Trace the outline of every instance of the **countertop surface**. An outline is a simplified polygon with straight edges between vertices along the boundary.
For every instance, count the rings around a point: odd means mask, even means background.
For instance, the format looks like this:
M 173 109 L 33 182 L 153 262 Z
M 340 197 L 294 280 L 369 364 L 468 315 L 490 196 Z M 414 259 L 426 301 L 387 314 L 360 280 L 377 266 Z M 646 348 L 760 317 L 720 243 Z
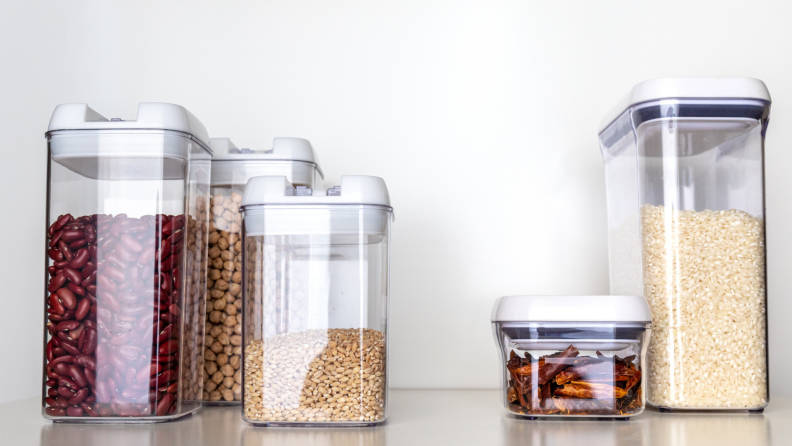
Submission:
M 239 407 L 205 407 L 197 413 L 172 422 L 140 425 L 113 425 L 50 423 L 40 416 L 40 399 L 33 398 L 0 405 L 0 445 L 18 446 L 37 445 L 99 445 L 103 446 L 188 445 L 192 446 L 233 444 L 290 446 L 359 445 L 570 445 L 596 446 L 601 445 L 751 445 L 792 445 L 792 399 L 775 397 L 762 415 L 750 415 L 746 412 L 685 412 L 662 414 L 651 408 L 627 421 L 580 419 L 525 420 L 508 415 L 500 403 L 499 392 L 492 390 L 390 390 L 390 417 L 384 425 L 367 428 L 277 428 L 255 427 L 242 421 Z

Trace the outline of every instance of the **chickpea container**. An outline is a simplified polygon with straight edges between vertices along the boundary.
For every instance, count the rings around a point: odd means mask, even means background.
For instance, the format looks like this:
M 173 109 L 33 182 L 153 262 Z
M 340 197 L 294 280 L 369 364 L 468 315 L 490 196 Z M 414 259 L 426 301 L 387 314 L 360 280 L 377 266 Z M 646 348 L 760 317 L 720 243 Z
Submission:
M 503 403 L 509 413 L 523 418 L 534 419 L 540 417 L 583 417 L 612 418 L 626 420 L 641 413 L 645 406 L 645 356 L 651 328 L 651 318 L 648 306 L 641 296 L 506 296 L 497 299 L 493 307 L 491 319 L 500 360 Z
M 186 415 L 200 408 L 203 389 L 204 316 L 211 151 L 206 129 L 197 118 L 181 106 L 161 103 L 140 103 L 135 120 L 107 119 L 84 104 L 63 104 L 54 110 L 46 137 L 49 146 L 46 251 L 46 278 L 42 413 L 45 419 L 61 422 L 95 422 L 136 423 L 166 421 Z
M 675 410 L 745 410 L 760 414 L 769 401 L 764 174 L 764 140 L 769 121 L 770 95 L 763 81 L 746 78 L 662 78 L 640 83 L 602 119 L 599 137 L 606 175 L 611 293 L 644 295 L 652 312 L 653 330 L 647 356 L 647 401 L 663 412 Z
M 213 151 L 211 185 L 208 264 L 206 284 L 207 288 L 207 306 L 205 319 L 204 386 L 203 397 L 204 405 L 240 405 L 242 392 L 241 359 L 242 319 L 241 315 L 242 265 L 241 214 L 239 208 L 246 183 L 251 177 L 266 175 L 284 175 L 293 185 L 309 188 L 321 186 L 323 177 L 316 155 L 309 141 L 298 138 L 274 138 L 272 148 L 263 152 L 237 148 L 229 138 L 210 138 L 210 145 Z
M 247 184 L 242 202 L 244 251 L 243 260 L 243 420 L 258 425 L 307 426 L 366 426 L 384 422 L 387 416 L 387 332 L 388 324 L 390 231 L 393 213 L 386 185 L 381 178 L 366 176 L 342 176 L 340 185 L 325 189 L 296 187 L 283 176 L 253 177 Z

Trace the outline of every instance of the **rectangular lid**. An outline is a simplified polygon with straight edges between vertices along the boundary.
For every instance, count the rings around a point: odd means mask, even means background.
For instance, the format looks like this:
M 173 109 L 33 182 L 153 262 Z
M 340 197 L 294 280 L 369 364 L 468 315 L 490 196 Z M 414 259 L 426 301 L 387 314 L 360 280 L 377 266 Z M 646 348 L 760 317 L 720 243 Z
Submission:
M 341 185 L 326 189 L 299 187 L 294 187 L 285 176 L 262 176 L 251 178 L 247 183 L 241 204 L 243 207 L 261 205 L 338 205 L 349 204 L 382 206 L 391 208 L 387 187 L 383 179 L 378 177 L 357 175 L 341 177 Z
M 306 139 L 290 137 L 277 137 L 273 139 L 272 149 L 264 150 L 253 150 L 246 148 L 239 148 L 228 138 L 210 138 L 210 145 L 213 151 L 213 160 L 260 160 L 283 161 L 301 161 L 315 164 L 319 163 L 318 158 L 310 142 Z
M 139 103 L 136 120 L 125 120 L 118 118 L 108 119 L 89 107 L 85 104 L 75 103 L 58 105 L 53 113 L 49 125 L 48 132 L 67 130 L 165 130 L 181 132 L 191 135 L 209 151 L 209 139 L 207 130 L 200 120 L 182 106 L 165 103 Z
M 491 322 L 634 322 L 651 323 L 651 316 L 649 308 L 644 298 L 639 296 L 618 296 L 607 295 L 603 296 L 505 296 L 496 300 L 492 309 Z
M 663 99 L 751 99 L 771 102 L 769 91 L 761 80 L 752 78 L 728 77 L 670 77 L 648 80 L 635 85 L 630 92 L 605 114 L 599 126 L 598 133 L 602 132 L 626 110 L 636 104 Z

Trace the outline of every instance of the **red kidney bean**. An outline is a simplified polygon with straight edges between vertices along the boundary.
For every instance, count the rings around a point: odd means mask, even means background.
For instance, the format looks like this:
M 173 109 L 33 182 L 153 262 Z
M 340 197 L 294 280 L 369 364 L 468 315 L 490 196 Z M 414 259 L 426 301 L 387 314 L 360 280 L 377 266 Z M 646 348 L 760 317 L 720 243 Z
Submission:
M 57 246 L 59 242 L 62 235 L 62 231 L 57 231 L 51 238 L 48 244 L 48 248 L 53 248 Z
M 69 404 L 74 405 L 78 405 L 84 401 L 90 394 L 90 390 L 87 388 L 82 388 L 73 395 L 69 400 Z
M 135 384 L 135 379 L 137 372 L 136 368 L 130 367 L 126 370 L 125 374 L 124 379 L 125 384 L 127 387 L 132 386 Z M 134 396 L 131 397 L 134 398 Z
M 129 334 L 127 333 L 123 333 L 115 336 L 110 339 L 110 343 L 113 345 L 120 345 L 125 344 L 128 342 Z
M 159 264 L 159 270 L 164 272 L 171 271 L 177 263 L 177 259 L 175 255 L 171 255 L 165 260 Z
M 97 265 L 96 263 L 92 261 L 87 261 L 81 273 L 82 278 L 85 279 L 90 276 L 92 272 L 97 270 Z
M 104 270 L 102 274 L 103 275 L 117 283 L 126 281 L 126 275 L 121 269 L 116 267 L 113 265 L 108 265 Z
M 88 241 L 85 239 L 81 239 L 83 240 L 78 240 L 73 242 L 68 245 L 70 249 L 78 249 L 88 244 Z
M 68 399 L 72 398 L 75 394 L 75 392 L 65 387 L 61 387 L 57 388 L 58 396 Z
M 54 293 L 66 283 L 67 279 L 61 272 L 51 279 L 47 288 L 50 293 Z
M 63 316 L 64 320 L 70 320 L 74 318 L 75 311 L 67 309 Z
M 91 405 L 87 403 L 80 403 L 80 407 L 91 417 L 100 417 L 99 413 L 95 411 Z
M 61 288 L 56 291 L 56 293 L 65 307 L 70 310 L 75 309 L 77 305 L 77 299 L 75 295 L 72 291 L 67 288 Z
M 80 348 L 79 350 L 76 345 L 69 343 L 65 343 L 64 341 L 61 346 L 65 351 L 72 355 L 76 355 L 81 354 Z
M 96 370 L 96 360 L 90 355 L 83 354 L 75 357 L 73 362 L 78 365 L 82 366 L 90 370 Z
M 50 360 L 49 366 L 55 367 L 54 366 L 60 363 L 70 363 L 74 362 L 75 357 L 70 355 L 66 355 L 55 358 L 51 362 Z
M 66 408 L 69 406 L 68 401 L 69 400 L 64 397 L 60 396 L 56 398 L 56 404 L 57 406 L 65 409 Z
M 52 371 L 48 371 L 46 374 L 47 377 L 53 379 L 59 379 L 60 377 L 60 375 Z
M 100 289 L 97 296 L 100 303 L 104 305 L 108 308 L 113 311 L 121 311 L 121 305 L 113 294 L 109 292 Z
M 177 305 L 173 304 L 172 303 L 169 307 L 169 311 L 173 316 L 178 317 L 181 315 L 181 310 Z
M 97 292 L 97 285 L 95 284 L 90 284 L 86 286 L 85 287 L 87 291 L 88 291 L 89 295 L 93 295 L 95 296 Z
M 54 387 L 58 385 L 58 381 L 56 379 L 50 378 L 45 382 L 46 386 L 50 387 Z
M 76 320 L 83 320 L 88 314 L 90 310 L 91 304 L 90 300 L 86 298 L 81 300 L 78 304 L 76 308 L 75 315 Z
M 174 219 L 169 222 L 164 224 L 162 227 L 162 233 L 166 234 L 167 235 L 171 235 L 182 227 L 182 223 L 179 219 Z
M 79 327 L 79 323 L 80 322 L 71 320 L 72 321 L 65 321 L 61 322 L 56 325 L 56 331 L 66 331 L 71 330 L 77 328 L 78 325 Z
M 87 243 L 94 243 L 96 240 L 97 233 L 96 228 L 92 225 L 89 224 L 85 226 L 84 231 L 84 236 Z
M 82 331 L 81 332 L 77 340 L 77 346 L 80 350 L 81 352 L 84 345 L 87 330 L 84 325 L 82 327 L 78 327 L 77 331 L 78 330 Z
M 60 417 L 61 416 L 66 416 L 66 413 L 64 409 L 55 407 L 48 407 L 44 410 L 47 415 Z
M 111 400 L 111 396 L 109 387 L 106 382 L 102 381 L 97 381 L 95 385 L 94 391 L 95 397 L 96 395 L 97 402 L 104 403 L 109 403 Z
M 165 393 L 161 400 L 157 403 L 156 412 L 157 416 L 163 416 L 167 414 L 174 400 L 173 394 L 169 393 Z
M 184 233 L 183 231 L 179 231 L 174 233 L 174 234 L 167 238 L 167 241 L 172 244 L 170 245 L 175 245 L 180 242 L 183 238 Z
M 66 351 L 61 347 L 53 347 L 53 354 L 57 359 L 57 357 L 66 356 L 68 355 Z
M 64 257 L 63 253 L 59 250 L 54 248 L 48 250 L 48 257 L 54 261 L 63 261 Z
M 82 387 L 77 385 L 72 379 L 61 376 L 58 380 L 58 383 L 59 387 L 66 387 L 75 391 L 79 390 Z
M 82 353 L 88 355 L 92 354 L 95 350 L 97 346 L 98 339 L 97 332 L 95 329 L 90 328 L 86 330 L 85 344 L 82 349 Z
M 79 240 L 84 239 L 84 230 L 81 228 L 71 228 L 69 229 L 64 229 L 60 241 L 64 242 L 69 243 Z
M 48 397 L 54 401 L 54 398 L 58 396 L 59 395 L 57 390 L 56 389 L 50 388 L 51 389 L 47 389 L 47 393 Z
M 62 269 L 70 265 L 70 262 L 66 260 L 62 260 L 64 261 L 60 261 L 54 262 L 52 266 L 56 266 L 56 275 L 62 271 Z
M 171 294 L 171 301 L 178 304 L 178 303 L 180 300 L 181 293 L 180 292 L 177 288 L 176 290 L 173 290 Z
M 110 293 L 115 294 L 118 290 L 116 284 L 109 279 L 106 275 L 101 274 L 97 276 L 97 284 L 98 288 Z
M 98 407 L 98 412 L 101 417 L 109 417 L 113 415 L 113 412 L 111 408 L 107 406 L 103 406 L 99 408 Z M 109 403 L 109 397 L 108 399 L 107 403 L 108 401 Z
M 60 216 L 49 228 L 47 233 L 51 236 L 56 232 L 62 228 L 68 223 L 74 219 L 70 214 L 65 214 Z
M 58 247 L 62 254 L 63 254 L 64 260 L 71 262 L 73 258 L 73 256 L 71 250 L 66 242 L 62 240 L 61 239 L 58 243 Z
M 169 339 L 173 336 L 174 329 L 173 325 L 167 325 L 158 336 L 157 341 L 158 345 Z M 178 344 L 177 347 L 178 349 Z
M 57 294 L 52 294 L 49 296 L 49 300 L 50 308 L 54 310 L 56 315 L 57 314 L 62 315 L 64 314 L 66 310 L 64 306 L 63 306 L 58 298 Z
M 85 289 L 78 285 L 72 283 L 68 283 L 67 285 L 68 289 L 74 293 L 76 295 L 81 296 L 85 296 L 87 293 Z
M 122 345 L 117 349 L 117 353 L 127 361 L 134 361 L 138 359 L 140 355 L 138 351 L 135 347 L 128 345 Z
M 58 270 L 57 269 L 54 265 L 52 265 L 47 268 L 47 269 L 50 276 L 53 277 L 57 274 Z
M 70 267 L 77 269 L 81 269 L 87 264 L 90 259 L 91 255 L 89 250 L 85 248 L 80 248 L 76 253 L 70 263 Z
M 94 270 L 82 281 L 81 286 L 86 289 L 90 292 L 90 288 L 93 284 L 94 292 L 95 294 L 96 285 L 94 285 L 97 279 L 98 271 Z
M 96 378 L 96 376 L 94 372 L 90 370 L 86 369 L 83 372 L 90 386 L 93 387 L 95 386 Z
M 154 257 L 156 250 L 154 245 L 150 245 L 143 250 L 138 257 L 138 263 L 141 265 L 146 265 L 154 261 Z
M 171 243 L 167 240 L 165 240 L 161 245 L 156 258 L 160 263 L 171 255 L 171 247 L 172 249 Z
M 72 406 L 71 406 L 66 409 L 66 415 L 70 416 L 71 417 L 80 417 L 83 415 L 83 411 L 80 407 Z
M 89 244 L 89 249 L 91 260 L 95 262 L 99 260 L 98 255 L 98 249 L 96 244 L 91 244 L 90 246 Z
M 82 370 L 79 366 L 72 364 L 69 368 L 69 374 L 75 383 L 81 387 L 84 387 L 88 385 L 88 382 Z M 76 403 L 71 403 L 74 404 Z
M 71 283 L 79 285 L 84 279 L 79 271 L 67 265 L 60 273 Z

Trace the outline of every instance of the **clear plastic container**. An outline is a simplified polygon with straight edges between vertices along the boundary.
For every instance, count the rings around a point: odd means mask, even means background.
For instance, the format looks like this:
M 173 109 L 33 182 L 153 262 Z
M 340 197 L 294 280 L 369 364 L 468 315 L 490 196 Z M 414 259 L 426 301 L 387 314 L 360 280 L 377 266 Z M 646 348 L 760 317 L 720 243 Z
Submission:
M 150 422 L 171 420 L 196 410 L 201 406 L 203 358 L 205 286 L 202 282 L 206 265 L 210 156 L 205 127 L 191 114 L 179 105 L 141 102 L 136 121 L 108 120 L 83 104 L 67 104 L 56 107 L 46 135 L 49 149 L 47 219 L 47 279 L 42 416 L 55 421 L 88 422 Z
M 384 180 L 375 177 L 359 176 L 341 176 L 341 185 L 327 189 L 294 188 L 282 175 L 252 178 L 248 183 L 243 200 L 243 236 L 244 240 L 243 271 L 243 419 L 259 425 L 351 426 L 370 425 L 384 422 L 387 416 L 387 348 L 390 228 L 393 214 Z
M 605 162 L 607 186 L 611 293 L 644 295 L 653 314 L 653 334 L 647 358 L 648 402 L 662 409 L 746 409 L 760 412 L 768 403 L 763 149 L 770 107 L 770 95 L 761 80 L 738 78 L 670 78 L 643 82 L 603 120 L 599 137 Z
M 212 138 L 209 143 L 213 151 L 211 185 L 208 263 L 206 284 L 207 288 L 206 341 L 203 401 L 205 405 L 226 405 L 241 404 L 241 338 L 242 330 L 241 313 L 242 303 L 241 296 L 242 268 L 241 213 L 239 209 L 246 184 L 251 177 L 266 175 L 284 175 L 293 184 L 310 188 L 322 185 L 323 174 L 311 144 L 307 140 L 296 138 L 274 138 L 272 149 L 265 151 L 254 151 L 247 149 L 239 149 L 227 138 Z
M 589 417 L 627 419 L 642 412 L 645 406 L 645 355 L 651 327 L 649 308 L 640 296 L 505 296 L 494 303 L 491 319 L 501 365 L 501 377 L 504 405 L 511 414 L 532 419 L 539 417 Z

